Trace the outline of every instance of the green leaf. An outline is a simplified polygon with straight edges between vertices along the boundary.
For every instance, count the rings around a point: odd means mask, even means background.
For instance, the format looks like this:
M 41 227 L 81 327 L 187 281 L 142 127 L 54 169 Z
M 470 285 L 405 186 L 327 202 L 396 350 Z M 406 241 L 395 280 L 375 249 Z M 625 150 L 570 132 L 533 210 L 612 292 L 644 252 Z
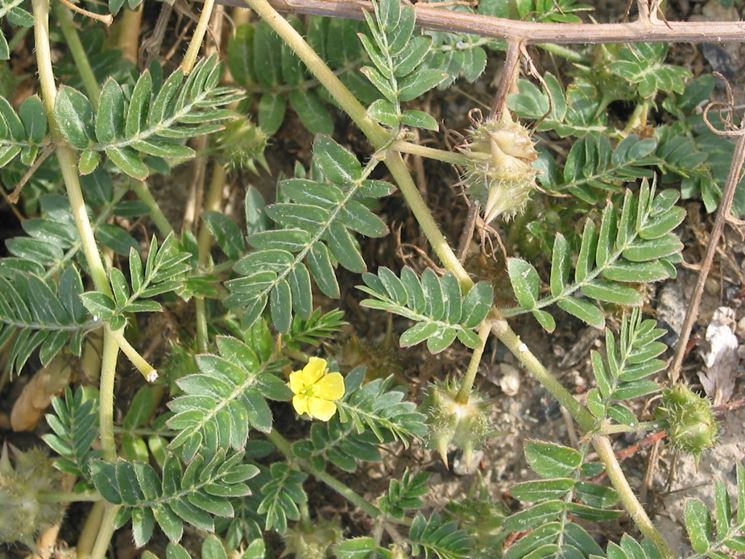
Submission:
M 575 485 L 575 480 L 567 478 L 558 478 L 556 479 L 538 480 L 519 483 L 510 487 L 510 494 L 521 501 L 526 502 L 538 502 L 555 499 L 562 499 Z
M 300 513 L 297 505 L 307 502 L 307 496 L 301 485 L 308 475 L 291 469 L 287 464 L 275 463 L 270 466 L 271 480 L 261 487 L 261 495 L 262 499 L 257 509 L 257 513 L 265 515 L 265 529 L 272 529 L 281 534 L 287 530 L 287 520 L 299 520 Z
M 564 311 L 578 318 L 589 325 L 599 329 L 605 329 L 605 317 L 603 311 L 595 305 L 585 300 L 572 297 L 560 300 L 557 304 Z
M 111 143 L 123 135 L 124 129 L 124 115 L 125 105 L 123 92 L 120 86 L 113 78 L 109 78 L 105 83 L 101 91 L 98 109 L 96 113 L 95 131 L 97 140 L 101 143 Z
M 534 267 L 524 260 L 517 258 L 509 258 L 507 264 L 509 277 L 516 297 L 520 305 L 525 308 L 530 309 L 534 308 L 539 294 L 540 286 L 540 279 L 537 272 Z
M 565 502 L 558 500 L 553 500 L 540 503 L 522 511 L 512 514 L 505 519 L 503 525 L 505 529 L 511 532 L 529 530 L 540 526 L 557 518 L 560 513 L 565 509 Z
M 103 319 L 108 319 L 114 316 L 116 309 L 116 304 L 111 298 L 104 294 L 99 292 L 88 292 L 81 294 L 81 300 L 88 311 L 96 317 Z
M 570 263 L 569 256 L 569 246 L 565 238 L 561 233 L 557 233 L 555 237 L 552 253 L 552 257 L 550 283 L 551 296 L 557 297 L 561 295 L 565 287 L 568 280 L 568 271 Z
M 439 126 L 435 118 L 425 112 L 416 110 L 409 109 L 404 111 L 401 116 L 401 123 L 406 126 L 417 128 L 422 128 L 428 130 L 437 131 L 439 130 Z
M 236 27 L 235 32 L 229 39 L 227 49 L 227 62 L 231 75 L 236 82 L 243 86 L 249 86 L 254 80 L 253 60 L 251 52 L 253 48 L 253 44 L 254 26 L 247 24 L 241 24 Z
M 93 142 L 95 134 L 94 115 L 91 104 L 83 94 L 72 88 L 62 85 L 59 90 L 55 99 L 55 118 L 62 134 L 71 145 L 79 149 L 85 149 Z
M 335 546 L 334 551 L 336 555 L 339 559 L 367 559 L 371 554 L 379 549 L 372 537 L 358 537 L 345 540 Z
M 23 123 L 28 140 L 34 143 L 38 144 L 42 143 L 47 132 L 47 120 L 43 105 L 38 95 L 32 95 L 25 99 L 19 108 L 19 115 Z
M 402 271 L 400 280 L 389 268 L 380 267 L 377 275 L 363 274 L 364 286 L 357 287 L 372 297 L 362 301 L 362 306 L 384 310 L 410 319 L 418 323 L 401 336 L 400 343 L 404 346 L 414 345 L 426 340 L 428 348 L 433 354 L 444 350 L 457 338 L 473 349 L 481 344 L 480 339 L 471 331 L 482 322 L 491 308 L 493 293 L 492 287 L 485 282 L 479 282 L 463 298 L 457 280 L 449 274 L 440 279 L 428 268 L 420 280 L 408 266 Z
M 601 301 L 623 305 L 632 306 L 641 306 L 642 302 L 642 298 L 639 292 L 633 288 L 602 280 L 595 280 L 583 286 L 581 290 L 583 295 Z
M 552 315 L 545 311 L 535 309 L 530 312 L 536 320 L 548 333 L 555 331 L 556 324 L 554 319 Z
M 391 102 L 384 99 L 377 99 L 368 107 L 367 111 L 369 116 L 378 122 L 392 128 L 398 127 L 399 122 L 399 118 L 396 113 L 395 107 Z
M 361 166 L 356 157 L 349 151 L 336 142 L 328 136 L 318 136 L 314 142 L 313 148 L 314 152 L 314 162 L 325 177 L 333 183 L 342 185 L 353 183 L 361 179 Z
M 138 180 L 145 180 L 149 175 L 149 171 L 146 165 L 142 162 L 134 151 L 129 148 L 107 148 L 106 154 L 110 161 L 129 176 Z
M 531 440 L 526 444 L 525 451 L 526 459 L 532 470 L 541 476 L 546 478 L 555 477 L 567 477 L 571 475 L 580 467 L 582 460 L 582 454 L 571 448 L 553 443 Z
M 709 549 L 710 543 L 710 535 L 712 531 L 711 518 L 707 506 L 701 501 L 697 499 L 691 499 L 686 502 L 684 514 L 686 528 L 692 548 L 699 553 L 705 553 Z
M 629 248 L 623 251 L 623 257 L 632 262 L 644 262 L 654 260 L 672 255 L 678 253 L 682 250 L 683 246 L 678 237 L 671 233 L 657 239 L 647 240 L 639 240 L 630 244 Z
M 333 134 L 334 122 L 332 117 L 328 110 L 313 91 L 303 90 L 295 90 L 290 92 L 289 97 L 289 102 L 291 106 L 297 113 L 304 126 L 313 134 Z
M 467 559 L 471 547 L 470 540 L 465 531 L 458 529 L 454 522 L 445 522 L 437 513 L 426 519 L 421 513 L 417 513 L 412 522 L 409 532 L 413 554 L 424 553 L 425 557 L 436 556 L 442 559 Z
M 0 32 L 0 60 L 8 60 L 10 57 L 10 51 L 9 46 L 5 37 L 3 33 Z
M 208 530 L 215 529 L 211 514 L 233 515 L 234 511 L 227 497 L 239 497 L 247 495 L 250 491 L 245 482 L 259 473 L 257 467 L 242 463 L 242 454 L 227 455 L 220 449 L 207 461 L 203 455 L 197 455 L 184 472 L 175 456 L 168 455 L 164 463 L 162 481 L 149 464 L 128 462 L 120 459 L 112 463 L 97 460 L 91 463 L 92 482 L 107 501 L 124 506 L 124 512 L 131 516 L 138 545 L 144 545 L 150 539 L 155 521 L 172 540 L 178 540 L 183 532 L 183 522 L 188 523 L 199 529 Z M 151 509 L 151 501 L 157 501 L 157 505 Z
M 448 77 L 448 74 L 436 69 L 421 69 L 421 70 L 403 79 L 399 84 L 398 96 L 401 101 L 410 101 L 415 99 L 438 85 Z
M 152 85 L 152 78 L 150 73 L 147 69 L 138 79 L 132 92 L 126 117 L 124 133 L 128 138 L 136 135 L 146 126 L 148 114 L 148 109 L 151 101 Z
M 221 212 L 205 211 L 202 216 L 206 223 L 213 237 L 216 241 L 222 251 L 231 259 L 238 259 L 245 250 L 245 244 L 243 236 L 237 224 L 230 218 Z
M 96 238 L 99 242 L 111 249 L 121 256 L 129 256 L 130 248 L 139 249 L 139 244 L 129 233 L 120 227 L 112 224 L 104 224 L 97 230 Z
M 89 175 L 97 168 L 100 163 L 101 158 L 98 152 L 91 150 L 86 150 L 81 153 L 78 164 L 78 169 L 81 175 Z

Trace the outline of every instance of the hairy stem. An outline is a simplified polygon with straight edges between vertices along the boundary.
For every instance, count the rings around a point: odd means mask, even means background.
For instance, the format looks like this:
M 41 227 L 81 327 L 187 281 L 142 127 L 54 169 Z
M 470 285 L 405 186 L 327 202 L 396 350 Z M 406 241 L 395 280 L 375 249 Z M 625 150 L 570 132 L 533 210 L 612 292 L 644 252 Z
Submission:
M 105 559 L 108 554 L 108 547 L 114 532 L 115 521 L 119 506 L 107 503 L 104 508 L 100 526 L 96 540 L 92 550 L 88 559 Z
M 293 27 L 265 0 L 245 0 L 247 4 L 261 16 L 306 65 L 311 72 L 328 91 L 340 106 L 356 124 L 376 149 L 385 149 L 390 141 L 389 133 L 369 117 L 365 108 Z M 409 206 L 442 263 L 453 273 L 467 291 L 473 283 L 434 220 L 400 155 L 394 151 L 386 149 L 385 162 L 394 179 L 397 183 Z
M 99 252 L 83 198 L 80 180 L 77 169 L 77 155 L 65 141 L 60 132 L 55 116 L 54 109 L 57 92 L 53 70 L 49 36 L 49 0 L 32 0 L 36 59 L 42 99 L 47 115 L 51 136 L 56 146 L 56 154 L 83 251 L 95 288 L 108 296 L 112 295 L 107 273 Z M 154 370 L 124 338 L 122 331 L 113 332 L 107 327 L 107 334 L 111 334 L 136 367 L 145 374 Z
M 92 550 L 95 544 L 96 536 L 98 532 L 105 508 L 110 504 L 104 501 L 97 501 L 92 506 L 86 518 L 75 546 L 75 552 L 78 559 L 84 559 L 90 556 Z
M 107 325 L 106 331 L 117 344 L 118 346 L 127 357 L 135 368 L 139 371 L 148 382 L 155 382 L 158 377 L 157 371 L 148 361 L 144 359 L 128 341 L 124 335 L 124 329 L 112 330 Z
M 515 20 L 458 11 L 452 11 L 437 7 L 436 3 L 420 2 L 415 4 L 417 25 L 423 28 L 448 32 L 459 32 L 503 39 L 521 39 L 527 44 L 597 44 L 636 42 L 671 42 L 700 43 L 745 42 L 745 21 L 708 21 L 704 22 L 668 21 L 609 23 L 605 24 L 589 23 L 550 23 Z M 363 19 L 363 10 L 371 10 L 368 2 L 341 0 L 271 0 L 272 4 L 282 10 L 295 13 L 353 19 Z M 226 5 L 242 5 L 243 0 L 219 0 Z
M 184 74 L 189 74 L 195 65 L 210 19 L 214 5 L 214 0 L 205 0 L 200 15 L 196 28 L 190 42 L 186 53 L 180 67 Z
M 493 331 L 496 336 L 518 359 L 527 370 L 556 398 L 563 407 L 567 409 L 583 431 L 588 432 L 595 428 L 595 419 L 586 408 L 579 403 L 574 397 L 540 362 L 525 344 L 521 341 L 519 336 L 514 332 L 505 320 L 498 320 L 493 323 Z
M 520 64 L 520 57 L 523 46 L 523 41 L 519 39 L 510 39 L 508 42 L 506 56 L 502 71 L 500 82 L 492 105 L 491 118 L 499 119 L 507 107 L 508 96 L 513 90 L 519 76 Z
M 59 2 L 54 2 L 55 15 L 62 31 L 67 46 L 72 56 L 77 69 L 80 76 L 86 93 L 93 107 L 94 111 L 98 109 L 98 102 L 100 94 L 100 87 L 93 71 L 89 60 L 83 46 L 69 10 Z
M 146 182 L 142 181 L 134 181 L 131 186 L 132 190 L 142 202 L 147 205 L 151 219 L 160 232 L 164 237 L 173 232 L 173 228 L 157 202 L 153 196 Z
M 82 502 L 97 502 L 102 500 L 102 496 L 96 491 L 77 492 L 71 491 L 56 491 L 54 492 L 47 492 L 39 494 L 38 501 L 44 503 L 59 503 Z
M 463 154 L 424 146 L 410 142 L 404 141 L 396 141 L 390 145 L 390 148 L 401 153 L 406 153 L 460 166 L 465 166 L 469 163 L 470 158 Z
M 267 0 L 245 0 L 273 29 L 298 56 L 367 137 L 376 149 L 385 150 L 385 162 L 432 247 L 446 268 L 455 275 L 466 291 L 473 286 L 473 282 L 460 262 L 432 217 L 399 153 L 387 148 L 389 138 L 385 130 L 367 116 L 365 109 L 293 27 L 277 13 Z M 492 327 L 495 334 L 552 395 L 567 409 L 585 432 L 591 432 L 595 427 L 595 419 L 585 407 L 581 405 L 537 359 L 504 320 L 496 320 Z M 656 530 L 631 492 L 624 501 L 633 520 L 648 521 L 638 527 L 657 544 L 661 552 L 669 557 L 669 550 L 662 537 Z M 614 481 L 620 493 L 628 485 L 619 467 Z M 609 458 L 605 465 L 610 469 L 613 465 Z
M 665 558 L 674 558 L 673 553 L 662 534 L 654 526 L 627 480 L 614 453 L 610 440 L 604 435 L 593 435 L 592 443 L 601 461 L 604 465 L 609 479 L 617 492 L 624 507 L 643 535 L 653 542 Z
M 118 352 L 118 346 L 114 343 L 111 334 L 105 334 L 103 342 L 102 359 L 101 365 L 102 371 L 100 380 L 99 427 L 99 436 L 104 459 L 111 461 L 115 460 L 117 454 L 113 427 L 114 423 L 114 406 L 113 401 L 116 363 Z
M 107 328 L 104 336 L 103 343 L 99 392 L 99 436 L 103 458 L 108 461 L 115 461 L 117 454 L 114 432 L 114 391 L 117 357 L 119 348 L 114 341 L 110 330 Z M 105 557 L 108 546 L 114 531 L 114 523 L 118 507 L 107 502 L 91 554 L 91 559 L 101 559 Z
M 144 2 L 134 9 L 126 8 L 122 9 L 118 25 L 118 30 L 117 47 L 122 50 L 123 57 L 137 64 L 138 60 L 140 31 L 144 7 Z
M 210 211 L 219 211 L 222 199 L 222 193 L 225 186 L 226 178 L 226 172 L 224 167 L 220 162 L 216 160 L 212 170 L 212 174 L 205 201 L 203 207 L 203 212 Z M 212 238 L 209 229 L 203 219 L 198 236 L 198 261 L 200 266 L 204 268 L 209 265 Z
M 559 402 L 571 415 L 583 431 L 589 433 L 595 430 L 595 419 L 586 408 L 579 403 L 538 360 L 503 319 L 495 322 L 493 329 L 495 334 L 518 359 L 521 363 Z M 620 496 L 622 504 L 641 532 L 652 541 L 666 558 L 673 558 L 672 553 L 664 538 L 652 523 L 627 481 L 612 449 L 610 441 L 606 436 L 597 434 L 592 437 L 592 443 L 606 469 L 609 479 Z
M 465 375 L 461 386 L 457 395 L 456 400 L 461 403 L 467 403 L 471 394 L 482 356 L 485 348 L 486 342 L 490 334 L 492 327 L 491 321 L 488 318 L 481 323 L 478 334 L 481 342 L 478 348 L 474 349 Z
M 214 211 L 219 210 L 226 177 L 225 167 L 216 159 L 214 165 L 206 199 L 202 211 Z M 204 297 L 195 297 L 197 343 L 200 351 L 207 352 L 209 343 L 207 313 Z M 206 221 L 202 219 L 198 236 L 198 262 L 201 269 L 206 269 L 210 262 L 210 253 L 212 238 Z

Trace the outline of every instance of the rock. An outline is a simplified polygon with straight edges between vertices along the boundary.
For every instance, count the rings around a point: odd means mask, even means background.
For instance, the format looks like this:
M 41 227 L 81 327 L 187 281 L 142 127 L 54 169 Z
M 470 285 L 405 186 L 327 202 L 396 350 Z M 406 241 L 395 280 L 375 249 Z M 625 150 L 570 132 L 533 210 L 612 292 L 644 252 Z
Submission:
M 511 365 L 502 362 L 499 366 L 501 376 L 499 382 L 499 386 L 506 395 L 511 396 L 515 396 L 519 392 L 521 381 L 521 375 L 520 371 Z
M 660 325 L 668 329 L 668 333 L 663 340 L 669 346 L 674 346 L 678 339 L 684 322 L 686 311 L 686 301 L 679 283 L 675 282 L 668 282 L 660 291 L 658 300 L 657 311 L 657 319 Z
M 699 373 L 699 378 L 706 393 L 716 405 L 729 401 L 733 394 L 737 377 L 738 353 L 738 341 L 734 331 L 735 327 L 735 313 L 733 309 L 726 307 L 719 307 L 714 313 L 711 321 L 706 330 L 706 336 L 707 348 L 703 355 L 706 370 Z

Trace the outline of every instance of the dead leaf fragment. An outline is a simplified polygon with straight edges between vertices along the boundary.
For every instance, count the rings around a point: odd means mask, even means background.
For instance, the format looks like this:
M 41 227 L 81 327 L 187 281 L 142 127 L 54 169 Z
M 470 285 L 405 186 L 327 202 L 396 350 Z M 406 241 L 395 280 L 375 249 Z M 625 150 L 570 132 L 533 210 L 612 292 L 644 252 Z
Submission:
M 711 321 L 706 330 L 707 349 L 703 356 L 706 370 L 698 373 L 699 378 L 707 395 L 712 399 L 715 405 L 726 403 L 732 396 L 738 374 L 738 342 L 735 332 L 735 311 L 727 307 L 719 307 L 714 313 Z
M 52 397 L 60 393 L 69 383 L 71 368 L 69 360 L 58 356 L 45 367 L 38 370 L 22 391 L 20 395 L 16 400 L 10 415 L 11 428 L 15 431 L 31 431 L 36 428 L 50 402 Z

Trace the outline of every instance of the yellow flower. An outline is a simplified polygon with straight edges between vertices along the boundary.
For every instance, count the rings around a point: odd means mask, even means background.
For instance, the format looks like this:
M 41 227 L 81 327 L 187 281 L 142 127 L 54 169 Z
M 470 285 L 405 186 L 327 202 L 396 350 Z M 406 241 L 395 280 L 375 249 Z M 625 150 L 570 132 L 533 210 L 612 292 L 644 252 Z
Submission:
M 290 388 L 295 395 L 292 401 L 294 408 L 299 415 L 307 414 L 313 418 L 327 421 L 335 414 L 337 407 L 334 401 L 341 399 L 345 391 L 344 380 L 341 374 L 337 372 L 329 373 L 326 360 L 321 358 L 311 357 L 307 365 L 301 371 L 295 371 L 290 374 L 289 384 Z

